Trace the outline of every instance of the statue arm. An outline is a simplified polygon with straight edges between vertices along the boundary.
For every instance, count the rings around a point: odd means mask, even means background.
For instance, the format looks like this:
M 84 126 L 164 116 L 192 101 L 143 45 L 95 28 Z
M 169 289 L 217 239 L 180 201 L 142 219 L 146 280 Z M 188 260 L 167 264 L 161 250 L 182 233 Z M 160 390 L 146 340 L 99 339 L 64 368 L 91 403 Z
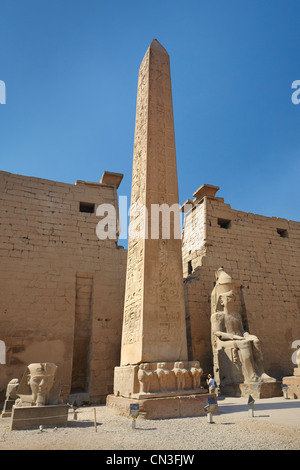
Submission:
M 212 314 L 211 321 L 212 331 L 214 335 L 218 337 L 219 339 L 224 341 L 233 339 L 232 335 L 224 331 L 222 331 L 222 321 L 218 318 L 218 314 L 217 313 L 213 315 Z
M 232 334 L 225 331 L 222 331 L 222 322 L 218 319 L 216 314 L 212 316 L 211 320 L 212 330 L 213 334 L 217 336 L 220 340 L 224 341 L 235 340 L 240 340 L 244 339 L 243 336 Z
M 216 330 L 218 331 L 213 331 L 213 332 L 219 339 L 223 341 L 234 340 L 239 340 L 244 339 L 243 336 L 233 334 L 224 332 L 222 331 L 220 331 Z
M 258 340 L 257 336 L 250 334 L 249 332 L 243 331 L 243 336 L 244 338 L 249 340 L 252 341 L 256 341 Z

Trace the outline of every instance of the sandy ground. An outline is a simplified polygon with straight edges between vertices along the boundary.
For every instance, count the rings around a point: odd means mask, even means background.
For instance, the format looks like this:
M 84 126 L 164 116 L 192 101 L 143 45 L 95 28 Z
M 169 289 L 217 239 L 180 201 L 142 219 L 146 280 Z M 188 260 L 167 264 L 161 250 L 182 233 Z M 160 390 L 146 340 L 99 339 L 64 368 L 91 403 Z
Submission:
M 136 429 L 132 428 L 132 419 L 114 415 L 103 406 L 82 407 L 78 409 L 77 421 L 73 419 L 73 411 L 69 410 L 68 426 L 64 428 L 44 428 L 41 432 L 39 429 L 10 431 L 10 418 L 0 418 L 0 450 L 106 450 L 110 451 L 139 450 L 171 450 L 181 451 L 206 450 L 300 450 L 300 400 L 287 400 L 283 398 L 277 398 L 257 400 L 254 406 L 254 417 L 249 417 L 247 399 L 241 398 L 220 398 L 218 399 L 219 407 L 219 413 L 213 417 L 213 424 L 207 423 L 207 416 L 162 420 L 145 420 L 138 418 L 136 422 Z M 96 428 L 94 420 L 94 407 L 96 411 Z

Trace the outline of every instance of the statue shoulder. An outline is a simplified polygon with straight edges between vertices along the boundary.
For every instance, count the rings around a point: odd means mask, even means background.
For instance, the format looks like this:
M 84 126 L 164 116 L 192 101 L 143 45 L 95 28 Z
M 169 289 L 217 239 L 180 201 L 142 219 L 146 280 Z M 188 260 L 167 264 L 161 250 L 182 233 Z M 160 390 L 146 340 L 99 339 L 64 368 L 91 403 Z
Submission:
M 211 321 L 219 321 L 223 319 L 224 313 L 222 312 L 217 312 L 219 311 L 212 313 L 211 316 Z
M 232 316 L 237 319 L 240 320 L 241 320 L 242 316 L 241 317 L 241 313 L 236 310 L 235 310 L 231 313 L 231 317 Z

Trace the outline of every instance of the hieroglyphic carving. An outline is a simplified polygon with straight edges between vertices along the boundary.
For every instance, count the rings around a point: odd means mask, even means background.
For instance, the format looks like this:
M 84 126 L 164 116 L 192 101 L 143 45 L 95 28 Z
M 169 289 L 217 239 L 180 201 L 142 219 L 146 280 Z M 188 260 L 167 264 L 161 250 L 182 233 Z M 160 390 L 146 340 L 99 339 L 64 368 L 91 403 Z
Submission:
M 178 189 L 170 72 L 169 55 L 155 39 L 147 52 L 140 66 L 138 85 L 132 181 L 131 206 L 145 207 L 145 223 L 147 236 L 143 238 L 134 238 L 130 229 L 136 221 L 137 213 L 130 219 L 126 284 L 121 355 L 121 365 L 156 361 L 187 360 L 182 263 L 181 258 L 181 239 L 174 237 L 173 213 L 167 222 L 159 219 L 158 237 L 151 237 L 152 219 L 152 206 L 164 204 L 171 206 L 178 203 Z M 170 240 L 162 235 L 165 222 L 170 224 Z M 179 212 L 175 216 L 179 217 Z
M 137 100 L 133 166 L 132 177 L 131 202 L 131 207 L 145 205 L 146 165 L 147 141 L 147 110 L 148 82 L 149 52 L 148 50 L 141 64 L 139 74 Z M 142 307 L 142 293 L 143 277 L 142 273 L 143 265 L 143 239 L 129 237 L 125 296 L 122 344 L 124 345 L 134 343 L 139 340 L 140 332 L 140 326 Z M 133 211 L 129 224 L 133 223 L 134 219 L 137 215 L 137 211 Z

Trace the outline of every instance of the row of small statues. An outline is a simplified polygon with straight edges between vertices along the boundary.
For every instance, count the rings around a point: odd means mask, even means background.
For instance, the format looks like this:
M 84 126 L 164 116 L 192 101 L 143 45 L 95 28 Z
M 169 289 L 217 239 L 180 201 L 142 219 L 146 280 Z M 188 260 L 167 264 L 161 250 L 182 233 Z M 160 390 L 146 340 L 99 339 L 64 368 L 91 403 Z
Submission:
M 172 384 L 171 377 L 175 377 L 177 386 L 177 390 L 184 390 L 188 386 L 190 381 L 192 384 L 192 388 L 195 389 L 200 388 L 200 382 L 203 371 L 200 367 L 199 361 L 191 361 L 189 369 L 184 367 L 184 362 L 175 362 L 172 369 L 168 369 L 168 363 L 164 362 L 158 363 L 156 369 L 152 370 L 149 363 L 143 363 L 139 365 L 138 378 L 140 385 L 140 393 L 148 393 L 152 391 L 151 386 L 154 378 L 158 378 L 159 389 L 162 393 L 172 389 Z M 186 380 L 191 377 L 191 380 Z

